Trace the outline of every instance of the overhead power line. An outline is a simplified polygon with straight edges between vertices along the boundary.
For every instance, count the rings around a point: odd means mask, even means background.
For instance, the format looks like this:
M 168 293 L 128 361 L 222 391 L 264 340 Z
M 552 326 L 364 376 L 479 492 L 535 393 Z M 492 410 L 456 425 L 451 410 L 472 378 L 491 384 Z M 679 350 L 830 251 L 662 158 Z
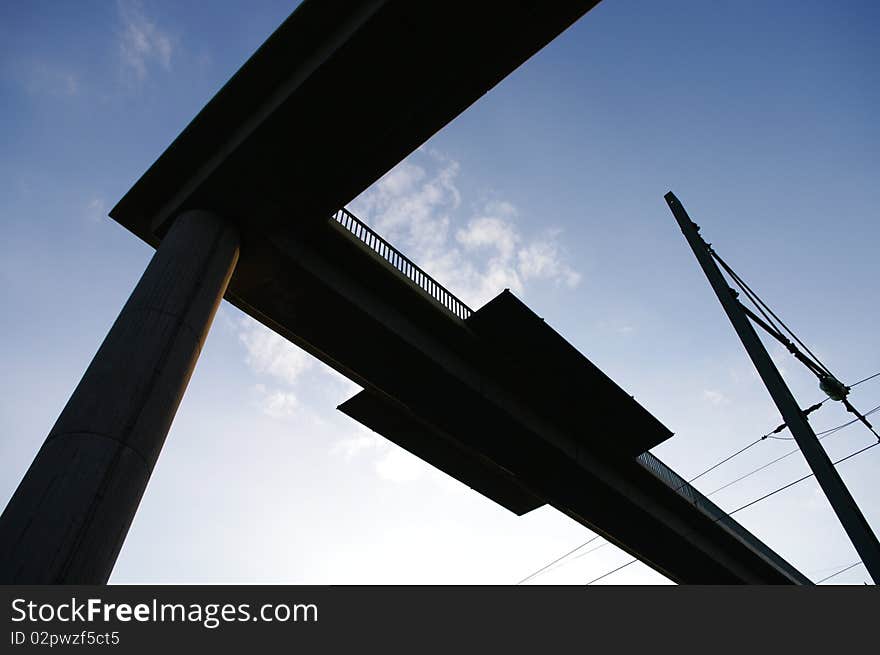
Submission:
M 877 377 L 880 377 L 880 372 L 878 372 L 854 383 L 850 385 L 848 385 L 852 388 Z
M 707 496 L 712 496 L 729 487 L 753 475 L 794 454 L 799 453 L 801 449 L 795 448 L 776 458 L 744 474 L 706 494 Z M 824 431 L 817 433 L 817 439 L 822 440 L 859 421 L 859 419 L 853 419 L 847 422 Z M 880 406 L 877 406 L 865 414 L 867 416 L 880 411 Z
M 522 584 L 536 577 L 601 537 L 601 535 L 596 535 L 543 566 L 521 580 L 516 585 Z M 729 512 L 725 516 L 716 520 L 721 520 L 768 498 L 805 480 L 815 476 L 811 473 L 780 487 Z M 711 495 L 793 454 L 800 451 L 795 449 L 750 472 L 706 495 Z M 879 440 L 833 462 L 836 465 L 856 456 L 880 444 Z M 835 432 L 859 420 L 855 419 L 818 434 L 824 436 L 829 436 Z M 578 559 L 610 544 L 610 542 L 606 542 L 594 548 L 573 558 Z M 731 458 L 731 456 L 704 472 L 705 473 Z M 880 411 L 880 405 L 871 410 L 868 414 Z M 862 381 L 864 381 L 880 375 L 876 374 Z M 702 473 L 691 480 L 700 477 Z
M 783 490 L 788 488 L 802 481 L 814 476 L 812 473 L 785 485 L 746 504 L 732 511 L 726 513 L 726 516 L 718 518 L 715 522 L 719 521 L 768 498 Z M 586 585 L 590 585 L 638 561 L 639 559 L 635 558 L 597 577 L 586 583 Z M 875 442 L 859 450 L 833 462 L 836 465 L 872 448 L 880 444 L 880 442 Z M 819 581 L 816 584 L 823 582 L 836 576 L 854 567 L 862 562 L 860 561 L 840 571 Z
M 850 570 L 859 565 L 863 563 L 860 559 L 859 561 L 847 566 L 828 576 L 819 580 L 814 584 L 820 584 L 837 576 L 845 572 Z
M 771 436 L 780 432 L 787 427 L 785 422 L 772 431 L 764 435 L 737 451 L 717 462 L 688 480 L 689 483 L 694 481 L 748 450 L 759 443 L 769 438 L 778 439 L 791 439 Z M 817 433 L 817 437 L 822 437 L 823 435 L 830 434 L 859 420 L 858 418 L 829 430 Z M 848 386 L 853 388 L 880 376 L 880 371 L 862 379 Z M 827 397 L 803 411 L 808 414 L 817 409 L 832 397 L 826 396 Z M 865 414 L 866 416 L 877 411 L 878 408 L 874 408 Z
M 586 587 L 621 570 L 625 568 L 638 561 L 639 560 L 635 558 L 619 566 L 614 569 L 603 574 L 591 580 L 585 584 Z
M 873 427 L 846 399 L 850 391 L 781 320 L 734 272 L 730 271 L 737 279 L 735 283 L 743 289 L 765 319 L 761 319 L 737 299 L 740 294 L 731 289 L 730 276 L 726 278 L 710 245 L 699 233 L 700 228 L 690 218 L 681 204 L 672 192 L 667 192 L 665 198 L 687 242 L 763 382 L 802 451 L 806 460 L 833 508 L 837 517 L 874 580 L 880 583 L 880 543 L 816 436 L 757 332 L 756 328 L 760 327 L 782 342 L 793 355 L 816 375 L 821 390 L 834 399 L 842 402 L 847 410 L 859 416 L 865 425 L 874 432 Z M 788 333 L 810 356 L 804 355 L 781 331 Z M 880 434 L 874 433 L 880 441 Z
M 578 559 L 587 555 L 604 547 L 611 545 L 611 542 L 605 541 L 605 542 L 591 549 L 572 558 L 572 559 Z
M 697 475 L 691 478 L 687 481 L 689 484 L 736 457 L 745 452 L 765 439 L 767 437 L 763 436 L 744 447 L 714 464 Z
M 734 510 L 726 513 L 728 517 L 759 502 L 814 476 L 814 473 L 810 473 L 796 480 L 774 490 Z M 880 441 L 877 441 L 831 463 L 836 465 L 860 454 L 880 444 Z
M 754 446 L 768 438 L 791 439 L 771 436 L 781 431 L 787 426 L 783 424 L 772 431 L 762 436 L 735 452 L 725 457 L 691 478 L 686 482 L 691 483 L 745 452 Z M 515 584 L 520 585 L 546 572 L 556 565 L 561 563 L 575 553 L 598 539 L 601 535 L 596 535 L 531 573 Z M 706 495 L 711 496 L 734 484 L 743 480 L 796 453 L 800 449 L 795 449 L 729 482 Z M 835 433 L 860 420 L 856 418 L 840 425 L 817 433 L 817 438 L 822 439 Z M 880 371 L 861 379 L 849 385 L 851 389 L 873 379 L 880 377 Z M 807 413 L 814 411 L 832 397 L 827 397 L 803 411 Z M 571 559 L 577 559 L 610 544 L 606 542 L 596 547 Z M 880 410 L 880 405 L 866 412 L 865 417 Z
M 773 336 L 782 342 L 793 355 L 819 376 L 826 375 L 834 377 L 830 370 L 819 359 L 748 285 L 710 246 L 709 253 L 730 276 L 756 307 L 766 321 L 757 320 Z M 802 355 L 786 337 L 781 330 L 784 330 L 809 356 Z M 777 322 L 782 329 L 777 326 Z
M 752 321 L 785 346 L 788 351 L 817 377 L 821 389 L 843 404 L 847 410 L 857 416 L 866 427 L 880 440 L 880 435 L 861 413 L 854 407 L 847 397 L 851 389 L 842 383 L 806 345 L 717 253 L 707 244 L 708 253 L 723 268 L 756 308 L 761 315 L 757 315 L 741 302 L 736 301 L 740 308 Z M 809 356 L 803 354 L 785 334 L 786 332 Z M 735 297 L 739 296 L 734 290 Z
M 517 583 L 518 586 L 539 575 L 557 563 L 563 560 L 572 554 L 596 540 L 600 538 L 600 534 L 595 536 L 559 557 L 524 578 Z

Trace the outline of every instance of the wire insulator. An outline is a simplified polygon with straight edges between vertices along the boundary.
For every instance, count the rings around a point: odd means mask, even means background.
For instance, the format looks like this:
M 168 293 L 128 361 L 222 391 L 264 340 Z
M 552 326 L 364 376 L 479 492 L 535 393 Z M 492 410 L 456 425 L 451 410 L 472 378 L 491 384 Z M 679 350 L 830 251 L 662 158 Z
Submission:
M 827 394 L 832 399 L 838 401 L 842 401 L 846 398 L 851 389 L 837 379 L 830 375 L 824 375 L 819 378 L 819 384 L 820 390 Z

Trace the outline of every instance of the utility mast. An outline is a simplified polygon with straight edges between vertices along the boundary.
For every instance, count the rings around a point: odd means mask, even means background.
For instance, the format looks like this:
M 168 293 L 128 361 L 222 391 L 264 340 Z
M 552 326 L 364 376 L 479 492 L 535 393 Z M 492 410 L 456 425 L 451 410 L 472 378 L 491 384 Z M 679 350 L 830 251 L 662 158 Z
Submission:
M 748 310 L 737 300 L 735 291 L 729 287 L 714 259 L 710 247 L 699 234 L 699 226 L 692 221 L 675 195 L 670 191 L 665 198 L 683 233 L 753 363 L 801 451 L 874 582 L 880 582 L 880 543 L 832 463 L 757 334 L 750 320 Z M 839 382 L 829 376 L 829 382 L 842 386 Z M 838 398 L 822 384 L 822 388 L 833 397 Z

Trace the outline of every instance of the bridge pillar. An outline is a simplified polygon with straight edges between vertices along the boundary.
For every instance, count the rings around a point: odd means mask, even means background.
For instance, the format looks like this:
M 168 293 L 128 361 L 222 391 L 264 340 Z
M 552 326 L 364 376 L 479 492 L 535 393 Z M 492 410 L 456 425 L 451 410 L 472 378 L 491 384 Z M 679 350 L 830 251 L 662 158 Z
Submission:
M 210 327 L 238 259 L 239 245 L 236 229 L 218 217 L 205 211 L 188 211 L 176 218 L 0 518 L 0 584 L 81 583 L 106 583 L 151 474 Z

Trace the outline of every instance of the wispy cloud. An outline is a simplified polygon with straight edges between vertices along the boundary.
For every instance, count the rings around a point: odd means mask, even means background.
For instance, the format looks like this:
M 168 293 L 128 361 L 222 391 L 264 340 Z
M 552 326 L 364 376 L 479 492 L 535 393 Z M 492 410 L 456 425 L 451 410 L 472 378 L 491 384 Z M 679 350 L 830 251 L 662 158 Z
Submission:
M 623 337 L 630 337 L 638 332 L 638 326 L 625 317 L 618 317 L 614 318 L 607 318 L 597 321 L 596 326 L 601 330 Z
M 715 390 L 706 389 L 702 391 L 702 396 L 703 400 L 714 406 L 719 406 L 729 404 L 730 400 L 726 395 L 719 391 Z
M 106 216 L 108 208 L 106 200 L 100 197 L 95 197 L 86 203 L 84 213 L 87 220 L 91 222 L 99 222 Z
M 250 318 L 244 317 L 239 324 L 239 339 L 246 349 L 245 361 L 255 373 L 271 377 L 288 385 L 294 385 L 302 373 L 311 368 L 313 361 L 310 355 L 286 339 Z
M 489 201 L 468 212 L 461 212 L 462 198 L 456 183 L 460 164 L 433 152 L 420 151 L 391 170 L 353 204 L 353 210 L 465 301 L 478 307 L 507 287 L 522 294 L 533 281 L 544 280 L 572 289 L 580 282 L 580 275 L 566 262 L 558 231 L 548 230 L 536 235 L 526 235 L 518 225 L 519 212 L 513 204 L 504 200 Z M 319 364 L 304 378 L 315 362 L 311 356 L 272 331 L 246 317 L 236 327 L 248 366 L 257 374 L 267 379 L 256 388 L 260 410 L 276 419 L 296 414 L 303 421 L 296 390 L 306 383 L 313 387 L 329 380 L 330 386 L 351 396 L 359 387 L 347 381 L 340 387 L 339 374 Z M 395 482 L 410 482 L 429 475 L 449 486 L 449 479 L 410 453 L 364 428 L 358 427 L 331 447 L 333 453 L 347 460 L 366 459 L 380 478 Z
M 383 479 L 393 482 L 409 482 L 417 480 L 432 470 L 424 461 L 399 447 L 393 446 L 386 451 L 375 461 L 375 472 Z
M 141 3 L 136 0 L 118 0 L 117 5 L 121 27 L 118 36 L 118 47 L 122 65 L 127 74 L 133 75 L 138 81 L 145 79 L 150 66 L 156 64 L 169 71 L 171 65 L 171 61 L 174 48 L 172 38 L 151 19 L 147 16 Z
M 382 441 L 378 435 L 364 428 L 356 428 L 355 433 L 347 437 L 336 442 L 331 449 L 332 454 L 340 456 L 346 460 L 351 460 L 362 454 L 382 447 Z
M 244 349 L 244 361 L 260 381 L 252 388 L 254 405 L 264 414 L 274 419 L 283 419 L 296 416 L 298 421 L 303 421 L 313 424 L 325 424 L 318 414 L 311 411 L 307 403 L 301 402 L 301 390 L 323 397 L 327 405 L 322 411 L 337 404 L 358 392 L 360 387 L 273 331 L 245 315 L 234 320 L 226 315 L 226 324 L 237 336 Z
M 377 230 L 412 257 L 416 262 L 469 304 L 479 306 L 506 288 L 521 294 L 526 293 L 530 282 L 542 279 L 572 289 L 579 284 L 581 276 L 567 261 L 559 240 L 560 231 L 550 229 L 536 235 L 525 235 L 518 225 L 519 211 L 507 200 L 494 200 L 466 213 L 461 210 L 461 195 L 455 181 L 461 168 L 457 162 L 431 151 L 420 149 L 385 175 L 378 183 L 359 197 L 352 206 L 354 212 L 375 226 Z
M 299 407 L 299 403 L 296 395 L 292 392 L 279 389 L 270 389 L 262 384 L 258 384 L 253 388 L 257 398 L 257 405 L 264 414 L 275 419 L 283 419 L 293 416 L 297 411 Z
M 537 241 L 529 244 L 518 251 L 518 268 L 524 279 L 549 279 L 554 280 L 570 288 L 574 288 L 580 283 L 581 275 L 565 263 L 555 238 Z
M 362 427 L 356 427 L 351 435 L 336 442 L 331 449 L 331 453 L 342 457 L 348 462 L 362 457 L 368 459 L 375 473 L 382 479 L 390 482 L 403 483 L 416 481 L 426 476 L 442 475 L 425 462 L 393 443 Z
M 64 99 L 79 95 L 82 87 L 79 75 L 62 63 L 48 61 L 43 59 L 23 59 L 15 61 L 9 61 L 4 69 L 9 70 L 11 77 L 19 81 L 26 92 L 33 96 L 46 96 Z

